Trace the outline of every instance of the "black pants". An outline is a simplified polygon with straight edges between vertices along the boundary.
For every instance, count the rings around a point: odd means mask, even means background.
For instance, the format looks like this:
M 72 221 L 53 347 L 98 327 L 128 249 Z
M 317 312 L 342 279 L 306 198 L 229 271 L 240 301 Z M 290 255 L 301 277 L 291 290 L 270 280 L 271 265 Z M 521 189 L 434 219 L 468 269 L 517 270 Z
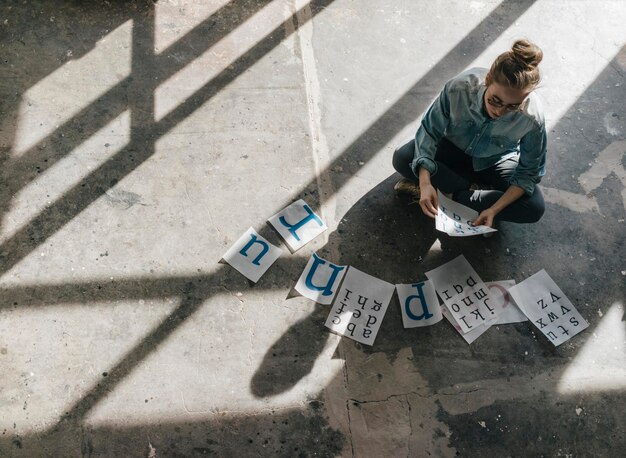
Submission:
M 479 212 L 491 207 L 503 194 L 509 188 L 509 180 L 513 174 L 518 163 L 517 158 L 511 158 L 499 164 L 478 172 L 473 170 L 472 158 L 446 139 L 440 142 L 435 156 L 435 160 L 438 166 L 437 172 L 431 176 L 431 184 L 444 193 L 452 193 L 454 200 Z M 537 222 L 542 216 L 545 210 L 545 204 L 543 196 L 539 187 L 535 186 L 533 194 L 529 195 L 525 194 L 500 212 L 496 217 L 496 221 L 507 221 L 519 223 L 530 223 Z M 402 176 L 414 182 L 419 181 L 411 169 L 411 164 L 414 158 L 415 148 L 414 139 L 395 150 L 393 158 L 393 166 Z M 481 183 L 490 185 L 495 189 L 491 190 L 469 191 L 470 183 Z

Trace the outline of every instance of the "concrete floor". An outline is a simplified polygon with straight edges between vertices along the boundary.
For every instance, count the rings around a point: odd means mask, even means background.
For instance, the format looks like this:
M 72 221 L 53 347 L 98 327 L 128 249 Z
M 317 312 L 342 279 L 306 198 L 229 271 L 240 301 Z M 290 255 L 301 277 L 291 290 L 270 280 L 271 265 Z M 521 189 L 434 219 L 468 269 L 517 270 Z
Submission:
M 375 456 L 618 456 L 626 447 L 626 329 L 624 318 L 626 283 L 626 5 L 620 1 L 402 1 L 204 0 L 71 2 L 6 0 L 0 6 L 0 123 L 0 457 Z M 545 218 L 531 226 L 505 224 L 496 238 L 459 240 L 434 232 L 433 223 L 393 194 L 392 149 L 413 135 L 419 116 L 447 80 L 469 66 L 487 66 L 520 35 L 533 39 L 544 48 L 542 95 L 548 112 L 549 154 L 547 175 L 542 183 L 548 204 Z M 446 323 L 423 329 L 404 330 L 394 297 L 373 348 L 330 334 L 323 326 L 329 308 L 289 294 L 312 251 L 328 259 L 351 265 L 394 284 L 424 279 L 425 272 L 463 253 L 484 280 L 524 279 L 544 267 L 589 322 L 590 328 L 556 349 L 528 323 L 494 327 L 470 346 Z M 218 260 L 250 225 L 278 245 L 278 238 L 265 224 L 266 219 L 299 197 L 316 207 L 331 229 L 294 255 L 284 255 L 255 286 Z

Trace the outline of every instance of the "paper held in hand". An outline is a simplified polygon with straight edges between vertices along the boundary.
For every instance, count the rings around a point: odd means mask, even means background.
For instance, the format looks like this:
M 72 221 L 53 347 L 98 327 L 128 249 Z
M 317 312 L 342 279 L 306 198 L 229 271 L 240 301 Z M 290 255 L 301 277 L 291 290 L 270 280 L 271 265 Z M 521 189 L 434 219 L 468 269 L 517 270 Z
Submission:
M 448 198 L 438 190 L 438 212 L 436 218 L 436 229 L 446 233 L 451 236 L 467 236 L 478 235 L 497 231 L 496 229 L 485 226 L 473 226 L 471 223 L 480 215 L 476 211 L 452 200 Z

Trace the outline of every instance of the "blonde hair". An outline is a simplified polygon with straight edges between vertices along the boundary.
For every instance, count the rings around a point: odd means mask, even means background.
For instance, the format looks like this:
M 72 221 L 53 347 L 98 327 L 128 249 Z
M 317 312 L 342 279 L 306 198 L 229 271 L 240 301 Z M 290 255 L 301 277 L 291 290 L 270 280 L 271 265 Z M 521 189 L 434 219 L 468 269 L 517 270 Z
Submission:
M 543 57 L 543 52 L 537 45 L 525 39 L 516 40 L 510 50 L 503 53 L 498 56 L 493 63 L 487 75 L 486 80 L 487 85 L 494 81 L 502 85 L 521 90 L 527 91 L 531 91 L 536 88 L 539 83 L 541 78 L 538 67 Z

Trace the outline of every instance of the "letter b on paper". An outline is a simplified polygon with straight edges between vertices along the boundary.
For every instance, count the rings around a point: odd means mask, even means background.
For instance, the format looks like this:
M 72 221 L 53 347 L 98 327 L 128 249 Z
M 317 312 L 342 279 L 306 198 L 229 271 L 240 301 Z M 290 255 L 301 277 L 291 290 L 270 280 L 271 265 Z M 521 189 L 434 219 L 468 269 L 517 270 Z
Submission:
M 418 282 L 411 284 L 401 284 L 395 285 L 398 295 L 402 314 L 403 324 L 405 328 L 410 328 L 428 326 L 438 323 L 442 318 L 442 314 L 437 295 L 432 282 L 428 281 L 424 282 Z

